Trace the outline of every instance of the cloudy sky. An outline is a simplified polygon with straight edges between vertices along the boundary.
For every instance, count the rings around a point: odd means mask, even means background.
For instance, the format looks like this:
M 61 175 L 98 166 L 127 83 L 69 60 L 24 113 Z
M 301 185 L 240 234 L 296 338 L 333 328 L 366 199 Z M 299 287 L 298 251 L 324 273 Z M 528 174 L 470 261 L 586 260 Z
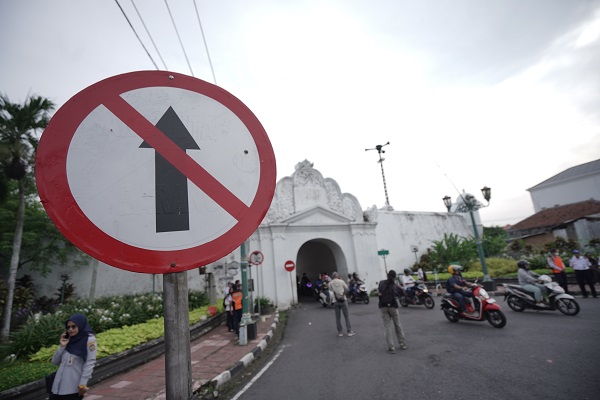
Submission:
M 363 208 L 386 205 L 378 151 L 364 151 L 386 143 L 383 163 L 390 205 L 398 211 L 446 211 L 441 198 L 448 194 L 454 198 L 464 189 L 481 198 L 480 188 L 492 187 L 491 205 L 480 212 L 485 225 L 503 225 L 517 222 L 534 213 L 528 189 L 567 168 L 600 158 L 600 0 L 342 0 L 338 1 L 128 0 L 0 0 L 0 91 L 16 103 L 33 94 L 51 98 L 59 107 L 81 90 L 105 78 L 131 71 L 164 69 L 190 75 L 217 84 L 239 98 L 256 114 L 268 133 L 277 158 L 278 179 L 293 174 L 295 164 L 307 159 L 326 177 L 335 178 L 343 192 L 355 194 Z M 199 14 L 212 67 L 212 71 L 198 20 Z

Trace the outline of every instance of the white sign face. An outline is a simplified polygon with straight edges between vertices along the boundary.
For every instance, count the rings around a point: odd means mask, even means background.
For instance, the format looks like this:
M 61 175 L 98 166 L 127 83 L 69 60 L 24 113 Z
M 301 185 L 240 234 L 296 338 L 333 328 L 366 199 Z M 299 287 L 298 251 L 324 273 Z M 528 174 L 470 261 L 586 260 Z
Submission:
M 143 139 L 104 106 L 99 106 L 85 118 L 75 133 L 69 148 L 67 160 L 67 178 L 74 197 L 81 209 L 96 226 L 115 239 L 134 246 L 147 249 L 176 250 L 202 245 L 220 236 L 238 222 L 188 179 L 187 186 L 189 200 L 189 231 L 156 232 L 154 228 L 156 221 L 155 153 L 153 149 L 140 148 Z M 249 206 L 254 198 L 258 185 L 260 169 L 256 146 L 251 135 L 239 118 L 223 105 L 201 94 L 178 88 L 159 87 L 138 89 L 125 93 L 120 96 L 155 126 L 166 110 L 165 103 L 171 106 L 200 148 L 186 151 L 189 156 L 233 193 L 236 197 Z
M 68 101 L 53 117 L 41 138 L 36 161 L 36 180 L 42 203 L 59 230 L 78 247 L 93 257 L 110 265 L 136 272 L 169 273 L 203 266 L 228 254 L 250 236 L 262 221 L 271 203 L 275 187 L 275 157 L 264 128 L 248 108 L 236 98 L 221 88 L 195 78 L 164 71 L 142 71 L 112 77 L 88 87 Z

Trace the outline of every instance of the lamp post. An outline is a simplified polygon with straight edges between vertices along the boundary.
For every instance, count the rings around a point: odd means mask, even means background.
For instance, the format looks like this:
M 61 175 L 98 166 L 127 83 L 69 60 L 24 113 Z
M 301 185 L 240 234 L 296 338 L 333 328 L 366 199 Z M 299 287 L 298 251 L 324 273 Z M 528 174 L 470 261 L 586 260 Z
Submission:
M 484 205 L 478 201 L 475 197 L 469 194 L 464 195 L 460 195 L 463 201 L 457 208 L 455 212 L 464 213 L 469 212 L 473 228 L 477 249 L 482 267 L 482 270 L 484 275 L 483 279 L 484 287 L 488 290 L 494 290 L 494 283 L 488 272 L 482 245 L 481 239 L 478 232 L 473 212 L 485 207 L 489 206 L 489 202 L 491 198 L 491 188 L 485 187 L 481 189 L 484 198 L 488 204 Z M 449 213 L 453 202 L 448 195 L 443 198 L 444 205 L 447 207 Z
M 382 153 L 386 153 L 385 152 L 382 148 L 390 144 L 389 140 L 386 144 L 382 145 L 376 145 L 375 148 L 369 149 L 365 149 L 365 151 L 373 150 L 377 150 L 379 155 L 379 158 L 378 163 L 380 163 L 383 180 L 384 189 L 386 201 L 386 206 L 389 207 L 390 205 L 389 200 L 386 183 L 383 165 L 383 160 L 384 162 L 385 158 L 382 158 Z

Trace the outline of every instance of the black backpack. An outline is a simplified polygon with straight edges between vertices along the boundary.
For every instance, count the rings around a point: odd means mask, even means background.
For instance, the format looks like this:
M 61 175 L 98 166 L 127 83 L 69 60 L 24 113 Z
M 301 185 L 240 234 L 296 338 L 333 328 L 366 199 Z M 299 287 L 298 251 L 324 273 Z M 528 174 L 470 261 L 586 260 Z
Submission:
M 390 284 L 388 281 L 384 281 L 384 286 L 380 300 L 380 305 L 386 307 L 397 307 L 395 290 L 394 289 L 395 283 Z

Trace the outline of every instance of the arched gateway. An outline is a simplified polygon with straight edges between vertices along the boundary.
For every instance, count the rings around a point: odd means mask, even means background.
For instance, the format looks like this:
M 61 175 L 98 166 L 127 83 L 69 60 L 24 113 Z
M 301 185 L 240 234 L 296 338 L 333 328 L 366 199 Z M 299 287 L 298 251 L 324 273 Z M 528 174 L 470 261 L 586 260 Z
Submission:
M 259 249 L 264 255 L 264 263 L 256 270 L 257 280 L 263 284 L 264 292 L 259 288 L 257 296 L 267 296 L 282 308 L 294 304 L 300 300 L 296 283 L 304 272 L 313 282 L 319 273 L 330 273 L 337 270 L 344 278 L 349 273 L 358 272 L 361 277 L 379 279 L 380 275 L 375 230 L 376 224 L 365 220 L 360 204 L 353 195 L 341 192 L 337 183 L 332 178 L 324 178 L 319 171 L 313 169 L 313 164 L 307 161 L 296 164 L 294 175 L 282 179 L 278 182 L 272 204 L 263 222 L 249 240 L 249 246 L 251 250 Z M 284 265 L 288 259 L 296 263 L 296 268 L 291 274 L 285 270 Z

